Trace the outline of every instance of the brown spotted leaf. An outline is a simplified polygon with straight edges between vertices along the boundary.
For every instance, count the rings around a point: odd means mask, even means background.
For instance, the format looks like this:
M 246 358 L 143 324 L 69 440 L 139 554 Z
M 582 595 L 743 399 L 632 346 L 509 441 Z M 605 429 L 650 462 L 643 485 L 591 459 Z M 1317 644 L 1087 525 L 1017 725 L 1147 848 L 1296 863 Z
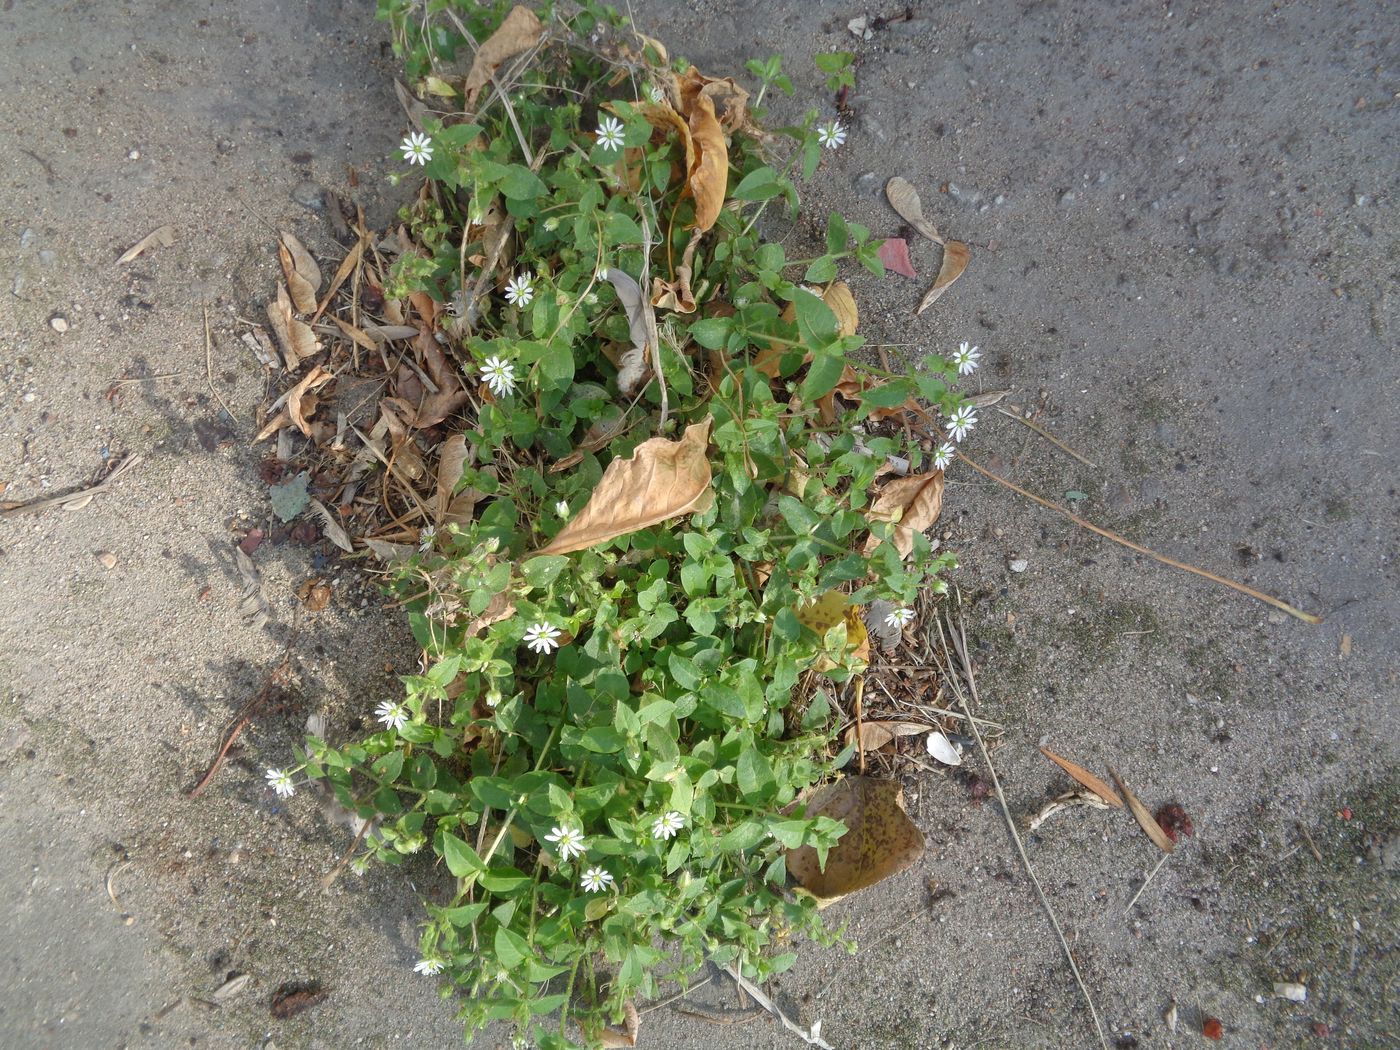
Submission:
M 906 558 L 912 553 L 914 533 L 923 531 L 932 526 L 940 515 L 943 501 L 944 471 L 936 471 L 896 478 L 884 484 L 867 515 L 870 520 L 894 522 L 895 527 L 892 539 L 902 558 Z M 879 545 L 880 540 L 872 535 L 867 541 L 865 550 L 867 555 Z
M 920 314 L 940 298 L 962 274 L 966 268 L 970 259 L 970 249 L 965 243 L 957 241 L 947 241 L 944 245 L 944 254 L 936 280 L 921 300 L 914 313 Z
M 711 418 L 689 426 L 679 441 L 652 437 L 638 446 L 631 457 L 611 461 L 587 503 L 538 554 L 560 554 L 584 549 L 693 511 L 711 497 L 711 469 L 707 454 Z
M 908 869 L 924 851 L 924 836 L 902 808 L 902 788 L 899 782 L 852 775 L 827 786 L 815 795 L 805 810 L 809 817 L 826 816 L 845 824 L 847 831 L 829 852 L 823 869 L 815 849 L 806 846 L 787 852 L 787 870 L 810 894 L 829 902 Z
M 1119 795 L 1105 782 L 1076 763 L 1064 758 L 1042 746 L 1038 748 L 1045 757 L 1059 766 L 1077 782 L 1092 791 L 1113 807 L 1122 808 L 1123 802 Z

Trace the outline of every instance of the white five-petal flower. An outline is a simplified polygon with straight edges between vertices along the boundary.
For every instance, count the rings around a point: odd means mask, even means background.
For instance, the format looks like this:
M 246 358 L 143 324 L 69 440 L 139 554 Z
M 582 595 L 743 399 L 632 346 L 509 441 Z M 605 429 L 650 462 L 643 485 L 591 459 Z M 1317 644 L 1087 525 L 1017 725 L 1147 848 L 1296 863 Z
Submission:
M 610 151 L 620 149 L 624 142 L 624 126 L 616 117 L 609 116 L 602 119 L 597 130 L 597 144 L 605 150 Z
M 905 607 L 900 607 L 892 610 L 885 618 L 885 623 L 892 628 L 902 628 L 914 620 L 915 614 L 912 609 Z
M 407 709 L 404 704 L 386 700 L 381 702 L 376 709 L 376 716 L 386 727 L 396 730 L 401 730 L 408 720 L 409 716 Z
M 531 625 L 525 632 L 524 641 L 531 650 L 537 653 L 548 654 L 559 647 L 558 639 L 562 632 L 548 622 L 541 622 Z
M 575 856 L 582 856 L 585 850 L 585 841 L 581 831 L 567 826 L 555 826 L 549 835 L 545 836 L 546 841 L 555 844 L 561 858 L 566 861 Z
M 659 85 L 650 82 L 645 85 L 644 91 L 647 98 L 652 104 L 659 104 L 664 100 L 665 96 L 663 91 Z
M 419 960 L 414 967 L 415 972 L 429 976 L 435 976 L 441 973 L 445 967 L 445 961 L 437 957 L 430 957 Z
M 671 811 L 665 813 L 653 822 L 652 831 L 654 838 L 661 840 L 667 840 L 674 837 L 684 826 L 685 821 L 683 815 L 678 812 Z
M 970 405 L 962 405 L 954 411 L 948 420 L 948 429 L 954 441 L 961 441 L 973 428 L 976 422 L 976 414 Z
M 286 771 L 275 768 L 268 768 L 265 775 L 268 784 L 280 798 L 289 798 L 295 794 L 295 786 L 292 780 L 291 774 Z
M 826 124 L 819 126 L 816 130 L 818 142 L 829 149 L 834 150 L 841 146 L 846 141 L 847 131 L 838 121 L 834 120 Z
M 487 358 L 482 367 L 481 372 L 482 378 L 492 393 L 498 397 L 506 396 L 512 393 L 515 387 L 514 364 L 498 357 L 492 356 Z
M 562 518 L 566 518 L 569 514 L 569 506 L 567 501 L 560 500 L 556 503 L 554 508 L 557 515 Z
M 955 456 L 955 450 L 952 444 L 944 442 L 933 454 L 933 464 L 937 470 L 945 470 L 951 463 Z
M 969 374 L 977 368 L 980 357 L 980 348 L 976 346 L 969 346 L 969 342 L 963 341 L 958 350 L 952 356 L 952 362 L 957 368 L 959 375 L 965 375 Z
M 425 134 L 418 132 L 412 132 L 401 143 L 401 149 L 405 160 L 411 164 L 425 165 L 431 158 L 433 151 L 431 139 Z
M 597 892 L 605 889 L 614 882 L 614 877 L 607 871 L 599 867 L 592 867 L 585 871 L 581 878 L 581 883 L 586 892 Z
M 506 285 L 505 296 L 508 302 L 523 307 L 529 305 L 533 298 L 534 292 L 531 273 L 527 273 L 512 278 Z

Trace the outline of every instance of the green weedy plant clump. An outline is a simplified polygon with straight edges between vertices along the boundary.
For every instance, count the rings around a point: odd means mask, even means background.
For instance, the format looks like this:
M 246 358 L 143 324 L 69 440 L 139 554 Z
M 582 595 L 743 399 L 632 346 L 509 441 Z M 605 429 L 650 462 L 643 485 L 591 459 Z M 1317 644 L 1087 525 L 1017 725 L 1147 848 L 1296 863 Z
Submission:
M 792 966 L 799 934 L 832 944 L 812 900 L 787 890 L 786 851 L 808 844 L 824 855 L 845 829 L 794 804 L 845 764 L 828 686 L 860 672 L 859 617 L 807 626 L 801 612 L 821 595 L 844 590 L 852 607 L 880 598 L 906 608 L 952 563 L 917 532 L 907 559 L 892 541 L 894 525 L 870 518 L 870 487 L 890 456 L 921 466 L 921 448 L 862 422 L 915 396 L 945 415 L 959 407 L 954 366 L 934 355 L 907 375 L 893 375 L 851 356 L 863 342 L 822 297 L 845 262 L 883 272 L 868 230 L 832 214 L 820 255 L 798 260 L 759 234 L 759 217 L 796 217 L 796 177 L 810 178 L 839 127 L 809 111 L 800 126 L 760 131 L 764 92 L 791 89 L 778 58 L 749 64 L 759 83 L 751 106 L 733 82 L 710 80 L 631 31 L 610 7 L 544 8 L 532 43 L 506 58 L 482 87 L 459 74 L 508 13 L 458 0 L 379 0 L 410 78 L 436 110 L 404 144 L 405 159 L 422 163 L 425 187 L 405 217 L 412 243 L 396 263 L 390 298 L 426 295 L 439 307 L 438 340 L 479 384 L 460 424 L 467 452 L 457 491 L 475 505 L 470 518 L 439 531 L 393 578 L 425 653 L 424 673 L 404 679 L 405 696 L 379 705 L 384 730 L 339 748 L 312 737 L 297 769 L 268 776 L 286 794 L 297 771 L 327 780 L 341 803 L 378 824 L 355 863 L 396 863 L 427 845 L 457 880 L 454 898 L 429 906 L 418 968 L 461 996 L 468 1032 L 502 1019 L 539 1047 L 593 1046 L 632 1001 L 692 976 L 709 958 L 761 981 Z M 626 520 L 627 508 L 589 503 L 610 464 L 624 464 L 644 441 L 684 434 L 709 479 L 685 511 L 577 549 L 559 536 L 587 514 Z M 830 396 L 844 376 L 865 389 L 854 406 Z M 637 340 L 655 294 L 654 346 Z

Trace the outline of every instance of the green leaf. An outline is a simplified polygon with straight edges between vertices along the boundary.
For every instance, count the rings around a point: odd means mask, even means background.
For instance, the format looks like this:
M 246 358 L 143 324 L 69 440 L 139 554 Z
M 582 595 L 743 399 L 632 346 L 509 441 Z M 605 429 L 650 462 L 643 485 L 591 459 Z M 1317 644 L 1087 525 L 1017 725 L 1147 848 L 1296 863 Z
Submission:
M 397 779 L 402 771 L 405 759 L 405 752 L 396 750 L 387 754 L 376 760 L 371 768 L 376 776 L 381 780 L 391 782 Z
M 579 736 L 578 743 L 587 750 L 597 753 L 613 753 L 621 750 L 624 742 L 623 735 L 616 729 L 609 726 L 590 728 Z
M 758 803 L 766 801 L 776 788 L 776 783 L 772 767 L 767 758 L 755 747 L 748 747 L 741 752 L 736 767 L 736 785 L 747 801 Z
M 805 401 L 812 402 L 834 389 L 844 371 L 845 363 L 844 355 L 836 354 L 820 354 L 815 357 L 801 386 L 801 395 Z
M 760 843 L 767 836 L 767 831 L 763 823 L 756 821 L 746 821 L 734 827 L 719 839 L 717 847 L 721 852 L 741 852 L 752 848 Z
M 835 255 L 844 252 L 849 244 L 850 236 L 845 219 L 838 213 L 833 212 L 829 217 L 826 235 L 827 250 L 828 254 Z
M 838 339 L 838 324 L 834 312 L 819 296 L 800 288 L 795 293 L 793 300 L 797 324 L 805 346 L 814 352 L 822 350 Z
M 707 349 L 720 349 L 724 347 L 729 334 L 732 329 L 732 322 L 730 318 L 706 318 L 695 322 L 691 325 L 689 330 L 691 338 L 701 346 Z
M 506 895 L 520 890 L 531 885 L 532 879 L 517 869 L 509 867 L 505 868 L 492 868 L 482 873 L 478 879 L 479 884 L 485 889 L 498 895 Z
M 521 565 L 521 571 L 526 583 L 533 589 L 541 589 L 548 586 L 572 563 L 569 557 L 562 555 L 541 555 L 529 559 Z
M 837 274 L 836 261 L 829 256 L 823 255 L 812 262 L 805 271 L 804 280 L 813 284 L 823 283 L 833 280 Z
M 437 780 L 437 767 L 430 755 L 419 752 L 414 759 L 410 771 L 410 781 L 414 787 L 425 791 L 433 788 Z
M 528 168 L 519 164 L 503 165 L 487 160 L 478 160 L 476 169 L 486 181 L 498 185 L 502 193 L 507 199 L 521 201 L 532 200 L 544 194 L 547 190 L 544 182 Z
M 529 944 L 524 938 L 504 926 L 499 926 L 494 937 L 495 954 L 499 962 L 508 969 L 513 969 L 531 955 Z
M 783 193 L 783 186 L 777 173 L 771 168 L 766 166 L 758 168 L 746 175 L 730 193 L 732 197 L 742 201 L 761 202 Z
M 485 865 L 477 853 L 465 841 L 449 832 L 441 832 L 442 843 L 440 851 L 451 873 L 458 878 L 485 871 Z

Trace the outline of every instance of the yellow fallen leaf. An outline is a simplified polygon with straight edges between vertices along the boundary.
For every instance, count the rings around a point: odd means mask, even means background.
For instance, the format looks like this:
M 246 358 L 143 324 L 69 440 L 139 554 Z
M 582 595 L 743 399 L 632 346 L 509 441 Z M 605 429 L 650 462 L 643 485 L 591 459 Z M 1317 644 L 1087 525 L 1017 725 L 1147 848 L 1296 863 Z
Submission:
M 500 26 L 480 47 L 464 82 L 465 104 L 467 109 L 471 110 L 480 91 L 490 80 L 497 67 L 507 60 L 522 53 L 535 45 L 544 33 L 544 27 L 532 9 L 518 4 L 508 14 Z
M 679 441 L 653 437 L 639 445 L 630 458 L 612 460 L 585 506 L 571 519 L 550 543 L 535 553 L 540 554 L 561 554 L 594 546 L 698 509 L 711 494 L 711 470 L 707 452 L 712 419 L 707 418 L 700 423 L 689 425 Z
M 936 522 L 942 507 L 945 474 L 940 470 L 931 472 L 892 479 L 882 488 L 867 515 L 871 521 L 888 521 L 894 523 L 895 527 L 892 539 L 902 558 L 906 558 L 912 553 L 914 533 L 923 531 Z M 865 552 L 869 555 L 879 544 L 880 540 L 872 535 L 867 541 Z
M 908 869 L 918 859 L 924 849 L 924 836 L 902 808 L 902 787 L 898 782 L 852 775 L 821 789 L 806 808 L 807 817 L 826 816 L 846 824 L 847 831 L 829 852 L 824 869 L 814 848 L 806 846 L 787 852 L 787 870 L 801 886 L 825 904 Z
M 963 273 L 970 259 L 970 249 L 965 243 L 957 241 L 947 241 L 944 245 L 944 252 L 938 275 L 934 282 L 917 307 L 915 313 L 920 314 L 940 298 Z

